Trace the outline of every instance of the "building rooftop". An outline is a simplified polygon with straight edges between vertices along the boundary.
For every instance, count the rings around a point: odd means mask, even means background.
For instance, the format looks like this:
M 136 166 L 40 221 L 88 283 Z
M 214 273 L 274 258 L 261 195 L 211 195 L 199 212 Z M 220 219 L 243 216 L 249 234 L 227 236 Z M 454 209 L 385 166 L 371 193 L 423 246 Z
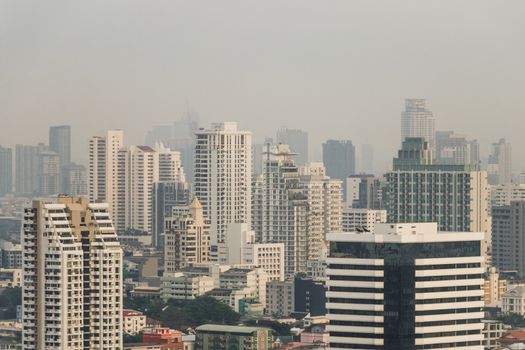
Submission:
M 448 231 L 438 232 L 437 227 L 437 223 L 376 223 L 374 233 L 366 232 L 330 233 L 326 236 L 328 241 L 347 242 L 396 243 L 414 243 L 437 242 L 451 242 L 474 241 L 480 241 L 484 239 L 484 233 L 480 232 L 450 232 Z
M 258 327 L 236 326 L 223 325 L 211 324 L 206 324 L 195 328 L 199 332 L 212 332 L 229 333 L 233 333 L 250 334 L 257 331 L 262 330 L 269 330 L 266 328 Z

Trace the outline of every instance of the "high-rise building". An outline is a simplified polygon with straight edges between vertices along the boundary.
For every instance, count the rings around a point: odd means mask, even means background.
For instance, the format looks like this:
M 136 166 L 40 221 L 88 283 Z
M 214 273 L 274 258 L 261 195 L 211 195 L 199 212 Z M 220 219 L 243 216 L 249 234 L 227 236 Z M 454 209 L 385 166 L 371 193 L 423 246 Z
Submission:
M 57 153 L 48 150 L 44 150 L 39 153 L 38 160 L 38 194 L 46 196 L 59 194 L 61 191 L 60 187 L 61 167 L 60 158 Z
M 16 145 L 15 150 L 15 192 L 20 195 L 24 195 L 28 196 L 36 194 L 39 189 L 38 168 L 39 170 L 39 152 L 46 147 L 42 144 L 37 145 Z
M 88 194 L 87 187 L 87 172 L 85 166 L 78 164 L 74 163 L 70 163 L 68 167 L 64 168 L 66 177 L 65 186 L 63 192 L 71 196 L 85 196 Z
M 355 173 L 356 168 L 355 165 L 356 161 L 355 152 L 355 148 L 351 140 L 328 140 L 322 145 L 323 151 L 323 162 L 326 168 L 326 173 L 329 177 L 342 180 Z
M 405 99 L 405 110 L 401 114 L 401 143 L 408 137 L 417 137 L 424 138 L 425 141 L 429 143 L 430 149 L 435 149 L 435 120 L 431 111 L 425 108 L 425 99 Z
M 465 136 L 456 134 L 452 131 L 436 131 L 436 151 L 434 155 L 436 163 L 441 164 L 466 165 L 467 164 L 479 164 L 480 160 L 479 155 L 479 145 L 477 140 L 467 140 Z
M 296 153 L 295 163 L 298 167 L 303 166 L 307 164 L 309 160 L 309 150 L 308 133 L 304 131 L 297 129 L 289 129 L 283 127 L 277 131 L 276 136 L 276 142 L 288 145 L 292 152 Z
M 23 312 L 23 349 L 122 349 L 122 306 L 123 302 L 122 261 L 123 255 L 109 213 L 109 205 L 102 203 L 87 203 L 86 198 L 78 198 L 59 196 L 55 204 L 35 200 L 30 207 L 25 209 L 23 236 Z
M 51 126 L 49 129 L 49 149 L 54 152 L 59 156 L 60 162 L 63 166 L 68 166 L 71 162 L 71 129 L 69 125 L 64 125 L 60 126 Z
M 310 245 L 319 244 L 325 239 L 328 232 L 340 232 L 342 229 L 342 181 L 338 179 L 333 179 L 326 175 L 323 163 L 310 163 L 299 169 L 300 180 L 303 184 L 308 204 L 308 228 Z M 312 256 L 308 258 L 309 260 L 316 259 L 319 255 L 319 250 L 312 247 L 311 252 Z
M 489 182 L 492 185 L 499 184 L 503 184 L 510 183 L 512 179 L 512 150 L 510 142 L 509 144 L 504 138 L 499 140 L 499 142 L 492 144 L 491 154 L 490 155 L 488 161 L 487 169 Z
M 67 182 L 69 179 L 69 173 L 68 168 L 71 162 L 71 127 L 68 125 L 64 125 L 60 126 L 51 126 L 49 129 L 49 149 L 58 155 L 60 163 L 60 193 L 69 193 L 68 190 L 70 186 Z
M 118 199 L 117 197 L 118 177 L 118 155 L 120 150 L 123 146 L 124 138 L 124 134 L 122 130 L 108 130 L 105 136 L 94 136 L 89 141 L 89 175 L 88 184 L 89 200 L 92 202 L 99 201 L 109 203 L 111 213 L 115 218 L 117 214 Z
M 152 208 L 153 244 L 158 247 L 164 246 L 163 239 L 165 219 L 172 216 L 174 207 L 181 207 L 189 205 L 190 201 L 191 186 L 188 182 L 166 181 L 156 182 L 153 185 L 152 198 Z
M 214 123 L 209 130 L 201 129 L 196 133 L 194 194 L 201 200 L 205 215 L 211 221 L 211 243 L 214 247 L 217 243 L 227 242 L 226 231 L 228 223 L 246 223 L 251 225 L 252 165 L 252 132 L 238 130 L 237 123 L 233 122 Z
M 182 166 L 184 167 L 188 181 L 193 181 L 193 172 L 194 162 L 193 160 L 195 144 L 195 133 L 197 132 L 199 123 L 199 114 L 189 111 L 180 119 L 175 121 L 173 125 L 154 126 L 146 135 L 145 144 L 154 148 L 157 143 L 162 143 L 172 150 L 180 152 L 181 156 Z
M 478 170 L 477 165 L 447 165 L 433 164 L 427 144 L 420 139 L 409 139 L 403 143 L 403 148 L 399 153 L 398 158 L 394 159 L 394 170 L 386 174 L 388 184 L 386 189 L 388 221 L 392 223 L 413 222 L 437 222 L 439 231 L 474 232 L 486 232 L 486 244 L 490 244 L 490 231 L 489 192 L 486 172 Z M 414 146 L 419 145 L 420 149 Z
M 161 144 L 158 144 L 155 150 L 158 154 L 159 162 L 159 172 L 158 181 L 168 181 L 185 182 L 185 175 L 181 160 L 181 155 L 179 151 L 173 151 Z
M 117 199 L 116 226 L 119 233 L 125 232 L 126 230 L 131 229 L 152 233 L 153 225 L 152 215 L 153 195 L 153 184 L 159 180 L 159 153 L 148 146 L 129 146 L 119 150 L 117 170 L 118 174 L 117 193 Z
M 383 191 L 386 186 L 386 179 L 382 178 L 378 178 L 373 175 L 368 174 L 350 175 L 345 181 L 346 185 L 345 188 L 345 207 L 349 207 L 367 209 L 383 209 L 385 205 L 383 198 Z
M 196 196 L 189 206 L 187 215 L 177 216 L 166 220 L 165 244 L 164 249 L 165 253 L 164 260 L 165 266 L 164 270 L 166 274 L 172 274 L 179 271 L 183 268 L 191 265 L 209 262 L 210 236 L 210 221 L 204 217 L 203 208 Z
M 361 148 L 360 171 L 361 173 L 370 174 L 374 174 L 375 169 L 374 166 L 374 150 L 371 144 L 362 144 Z
M 483 260 L 481 242 L 484 238 L 483 233 L 463 232 L 446 233 L 437 231 L 436 223 L 377 224 L 374 233 L 329 233 L 330 249 L 327 274 L 327 313 L 330 348 L 399 350 L 404 349 L 463 349 L 482 350 L 483 308 Z
M 13 188 L 13 157 L 11 148 L 7 148 L 0 146 L 0 197 L 12 192 Z
M 516 271 L 520 279 L 525 278 L 525 201 L 511 201 L 509 205 L 499 206 L 492 207 L 492 252 L 493 256 L 492 261 L 493 264 L 499 271 L 506 272 Z
M 306 264 L 310 256 L 314 257 L 319 248 L 319 242 L 309 240 L 308 219 L 308 198 L 304 189 L 304 185 L 301 181 L 298 168 L 292 159 L 295 153 L 291 152 L 288 145 L 279 144 L 266 151 L 264 155 L 263 174 L 257 177 L 254 184 L 253 209 L 253 228 L 260 242 L 274 242 L 285 243 L 285 256 L 286 274 L 290 275 L 298 271 L 306 271 Z

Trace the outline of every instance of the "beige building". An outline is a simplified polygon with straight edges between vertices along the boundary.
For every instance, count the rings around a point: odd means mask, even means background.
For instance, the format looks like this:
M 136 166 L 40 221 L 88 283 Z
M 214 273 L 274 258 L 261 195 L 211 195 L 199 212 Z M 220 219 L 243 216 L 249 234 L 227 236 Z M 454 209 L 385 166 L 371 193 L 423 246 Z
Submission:
M 512 288 L 512 287 L 503 294 L 502 299 L 502 313 L 516 313 L 521 315 L 525 315 L 525 286 L 521 285 L 518 285 Z
M 269 281 L 266 286 L 266 301 L 265 314 L 280 317 L 285 317 L 290 315 L 294 310 L 294 280 L 287 280 L 285 281 Z
M 59 196 L 55 203 L 35 201 L 24 211 L 23 248 L 24 253 L 23 296 L 23 349 L 122 349 L 122 253 L 109 212 L 108 203 L 88 203 L 86 198 Z
M 188 208 L 188 214 L 173 217 L 170 219 L 166 219 L 165 242 L 165 273 L 170 274 L 180 271 L 180 269 L 193 264 L 209 263 L 210 235 L 210 222 L 204 217 L 203 208 L 196 196 Z
M 487 272 L 485 277 L 484 286 L 484 299 L 485 305 L 493 305 L 501 302 L 502 296 L 507 290 L 507 282 L 505 279 L 501 279 L 495 267 L 490 267 Z
M 317 258 L 321 244 L 321 241 L 325 239 L 328 232 L 340 232 L 342 228 L 342 181 L 338 179 L 332 179 L 326 175 L 326 170 L 323 163 L 310 163 L 299 169 L 299 173 L 301 181 L 304 185 L 304 190 L 306 195 L 309 208 L 308 215 L 308 240 L 311 247 L 308 260 L 313 260 Z

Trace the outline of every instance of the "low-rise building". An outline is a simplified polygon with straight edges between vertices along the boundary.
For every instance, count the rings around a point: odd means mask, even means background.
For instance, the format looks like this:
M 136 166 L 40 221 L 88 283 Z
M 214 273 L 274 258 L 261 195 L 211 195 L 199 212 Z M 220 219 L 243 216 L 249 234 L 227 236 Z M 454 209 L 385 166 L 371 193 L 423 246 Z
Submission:
M 499 340 L 508 329 L 501 321 L 493 320 L 482 320 L 484 327 L 482 332 L 483 336 L 483 344 L 484 348 L 488 350 L 490 349 L 494 349 L 500 346 Z
M 147 317 L 141 312 L 129 309 L 125 309 L 123 312 L 123 332 L 130 335 L 134 335 L 142 331 L 146 327 L 147 323 Z
M 0 241 L 0 268 L 11 269 L 22 269 L 22 246 L 19 244 L 13 244 L 12 242 L 4 241 Z
M 525 285 L 518 285 L 504 293 L 502 299 L 502 312 L 507 313 L 516 313 L 521 315 L 525 315 Z
M 183 347 L 182 332 L 168 328 L 162 328 L 157 328 L 144 330 L 143 337 L 143 342 L 146 343 L 156 344 L 160 345 L 162 350 L 172 349 L 177 350 L 182 350 L 185 348 Z
M 387 219 L 387 214 L 386 210 L 376 210 L 364 208 L 360 208 L 344 207 L 342 213 L 342 228 L 343 232 L 355 232 L 361 230 L 367 232 L 373 232 L 376 223 L 385 223 Z
M 220 264 L 227 265 L 245 265 L 263 268 L 268 275 L 268 280 L 284 280 L 284 243 L 273 243 L 269 242 L 263 243 L 257 243 L 255 240 L 255 232 L 249 229 L 248 225 L 244 223 L 230 223 L 227 228 L 227 232 L 228 242 L 219 244 L 219 252 L 218 256 Z
M 215 284 L 213 278 L 209 276 L 194 276 L 183 273 L 177 273 L 173 274 L 168 274 L 162 277 L 162 298 L 166 300 L 168 299 L 187 300 L 195 299 L 196 297 L 200 296 L 213 289 Z
M 265 313 L 272 316 L 279 317 L 289 316 L 294 310 L 294 284 L 293 280 L 289 280 L 285 281 L 271 281 L 266 284 L 266 306 Z
M 21 287 L 22 285 L 22 269 L 12 269 L 0 268 L 0 287 L 5 288 Z
M 273 340 L 273 331 L 266 328 L 254 327 L 234 326 L 207 324 L 196 328 L 196 349 L 202 350 L 223 349 L 263 350 L 268 350 L 272 348 Z

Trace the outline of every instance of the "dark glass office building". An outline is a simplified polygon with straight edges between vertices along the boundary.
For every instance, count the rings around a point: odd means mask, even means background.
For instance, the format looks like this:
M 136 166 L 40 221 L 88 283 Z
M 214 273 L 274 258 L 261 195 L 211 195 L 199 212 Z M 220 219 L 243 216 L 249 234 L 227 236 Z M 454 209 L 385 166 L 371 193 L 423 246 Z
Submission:
M 481 252 L 482 233 L 464 232 L 437 232 L 437 223 L 377 224 L 374 233 L 329 233 L 330 249 L 327 273 L 327 316 L 329 320 L 330 348 L 394 350 L 449 349 L 482 350 L 483 284 L 483 258 Z

